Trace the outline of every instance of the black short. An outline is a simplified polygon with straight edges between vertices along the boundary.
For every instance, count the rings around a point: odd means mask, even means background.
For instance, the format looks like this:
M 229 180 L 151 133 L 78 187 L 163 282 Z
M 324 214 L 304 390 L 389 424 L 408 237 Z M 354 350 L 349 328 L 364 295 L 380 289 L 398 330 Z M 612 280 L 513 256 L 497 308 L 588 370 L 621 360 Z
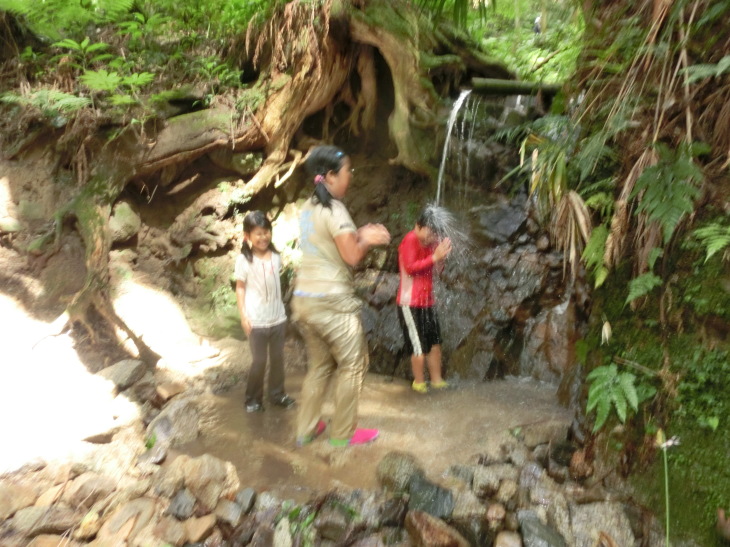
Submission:
M 432 346 L 441 344 L 441 339 L 440 326 L 436 312 L 433 307 L 425 308 L 420 308 L 405 306 L 398 306 L 398 315 L 399 319 L 406 343 L 405 348 L 408 353 L 412 355 L 424 355 L 430 353 Z

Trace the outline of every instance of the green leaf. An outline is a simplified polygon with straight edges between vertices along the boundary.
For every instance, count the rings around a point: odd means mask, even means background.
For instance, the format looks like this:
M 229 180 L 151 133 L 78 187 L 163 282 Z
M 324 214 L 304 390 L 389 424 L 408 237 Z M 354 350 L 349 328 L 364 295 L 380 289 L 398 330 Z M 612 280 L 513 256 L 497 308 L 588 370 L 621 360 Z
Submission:
M 623 391 L 620 385 L 615 385 L 611 391 L 611 398 L 614 404 L 616 411 L 618 417 L 621 423 L 625 423 L 627 416 L 627 404 L 625 396 Z
M 81 82 L 92 90 L 101 91 L 113 91 L 119 87 L 122 81 L 122 79 L 117 72 L 108 72 L 103 69 L 96 71 L 87 70 L 80 78 Z
M 135 73 L 125 77 L 122 80 L 122 84 L 131 87 L 142 87 L 154 81 L 155 75 L 146 71 L 141 73 Z
M 653 270 L 655 262 L 659 257 L 663 256 L 663 250 L 660 248 L 652 248 L 648 255 L 647 262 L 649 266 L 649 269 Z
M 618 379 L 626 399 L 633 410 L 638 412 L 638 405 L 639 401 L 635 385 L 635 375 L 628 373 L 622 373 Z
M 634 279 L 629 282 L 629 294 L 625 302 L 627 304 L 636 299 L 647 294 L 656 287 L 662 284 L 661 278 L 650 272 L 648 272 Z
M 601 398 L 599 402 L 596 415 L 596 421 L 594 425 L 593 432 L 597 432 L 605 423 L 608 417 L 611 408 L 610 399 L 606 398 Z

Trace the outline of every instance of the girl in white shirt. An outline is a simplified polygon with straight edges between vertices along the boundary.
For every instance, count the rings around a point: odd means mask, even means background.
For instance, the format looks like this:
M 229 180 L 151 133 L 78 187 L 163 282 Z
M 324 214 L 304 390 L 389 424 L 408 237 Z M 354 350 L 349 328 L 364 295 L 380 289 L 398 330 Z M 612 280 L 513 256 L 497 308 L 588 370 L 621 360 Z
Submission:
M 283 352 L 286 330 L 286 316 L 282 299 L 280 279 L 281 261 L 280 256 L 272 242 L 272 224 L 262 211 L 251 211 L 244 218 L 244 243 L 235 265 L 236 293 L 242 328 L 248 337 L 252 358 L 252 362 L 247 385 L 245 406 L 247 412 L 263 412 L 264 381 L 267 358 L 270 364 L 268 398 L 272 404 L 289 409 L 295 404 L 295 400 L 286 393 L 284 387 L 284 365 Z

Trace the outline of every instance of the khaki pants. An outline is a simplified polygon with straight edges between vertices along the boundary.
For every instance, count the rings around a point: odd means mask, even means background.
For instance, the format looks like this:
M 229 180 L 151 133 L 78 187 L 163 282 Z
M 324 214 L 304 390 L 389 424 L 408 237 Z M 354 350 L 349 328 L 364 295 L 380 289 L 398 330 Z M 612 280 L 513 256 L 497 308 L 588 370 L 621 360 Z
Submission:
M 301 438 L 312 434 L 322 415 L 322 408 L 331 378 L 335 377 L 334 396 L 334 415 L 330 425 L 330 438 L 340 440 L 349 439 L 355 431 L 359 399 L 364 376 L 369 364 L 367 346 L 360 316 L 361 302 L 353 295 L 330 295 L 323 297 L 310 297 L 294 296 L 292 300 L 292 319 L 300 330 L 306 344 L 308 359 L 308 371 L 303 384 L 297 423 L 297 437 Z

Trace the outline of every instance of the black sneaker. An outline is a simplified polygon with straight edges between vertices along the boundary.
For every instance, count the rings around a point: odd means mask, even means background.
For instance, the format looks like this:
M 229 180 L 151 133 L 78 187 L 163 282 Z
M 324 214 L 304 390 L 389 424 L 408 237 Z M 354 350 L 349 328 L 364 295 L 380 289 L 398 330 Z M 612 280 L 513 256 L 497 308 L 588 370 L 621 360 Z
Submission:
M 246 412 L 250 413 L 257 412 L 263 412 L 264 408 L 262 404 L 257 402 L 253 402 L 251 403 L 247 403 L 246 406 Z
M 295 405 L 295 399 L 286 394 L 285 394 L 275 399 L 271 400 L 272 404 L 281 407 L 285 409 L 289 409 Z

